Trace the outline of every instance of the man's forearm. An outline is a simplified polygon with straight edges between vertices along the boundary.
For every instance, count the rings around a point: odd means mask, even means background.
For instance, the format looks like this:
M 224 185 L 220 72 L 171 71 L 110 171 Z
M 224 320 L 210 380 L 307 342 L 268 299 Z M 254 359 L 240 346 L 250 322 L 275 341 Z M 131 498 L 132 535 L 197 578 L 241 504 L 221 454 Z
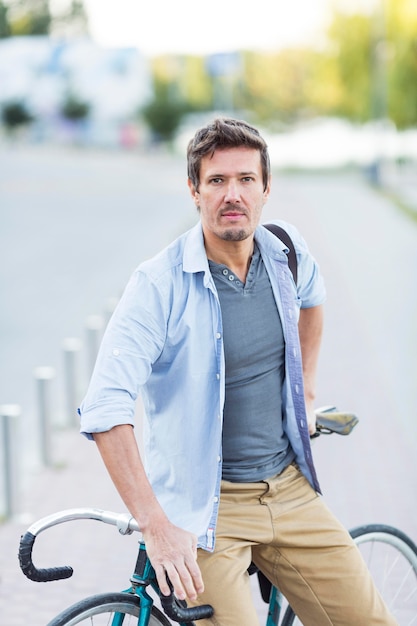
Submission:
M 319 353 L 323 329 L 323 305 L 300 310 L 299 326 L 299 333 L 302 358 L 304 382 L 304 387 L 306 403 L 312 406 L 315 399 L 316 389 L 316 377 Z
M 167 518 L 155 495 L 144 470 L 133 429 L 130 425 L 119 425 L 106 432 L 94 434 L 94 438 L 110 475 L 119 493 L 130 512 L 137 521 L 145 540 L 148 554 L 156 573 L 161 591 L 165 596 L 171 592 L 167 582 L 167 574 L 174 587 L 174 592 L 179 599 L 189 598 L 194 599 L 204 590 L 202 576 L 197 564 L 197 536 L 174 525 Z
M 117 426 L 106 432 L 94 433 L 93 436 L 111 478 L 123 501 L 143 532 L 146 532 L 148 525 L 152 523 L 155 517 L 163 518 L 165 516 L 155 496 L 144 469 L 132 427 L 126 424 Z

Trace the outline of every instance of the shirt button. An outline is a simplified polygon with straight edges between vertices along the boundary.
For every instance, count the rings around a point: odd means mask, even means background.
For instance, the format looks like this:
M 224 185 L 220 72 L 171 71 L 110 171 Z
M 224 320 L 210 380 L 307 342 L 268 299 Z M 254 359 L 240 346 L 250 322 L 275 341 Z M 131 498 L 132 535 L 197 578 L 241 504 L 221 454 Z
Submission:
M 223 275 L 227 276 L 229 272 L 228 271 L 227 269 L 223 269 L 222 274 L 223 272 Z
M 213 502 L 217 503 L 219 500 L 218 496 L 214 496 L 213 501 Z
M 221 460 L 221 458 L 220 454 L 217 458 L 217 460 L 220 464 Z
M 120 354 L 120 353 L 119 349 L 113 349 L 112 353 L 114 357 L 115 356 L 119 356 Z
M 216 338 L 219 339 L 221 338 L 221 333 L 216 333 Z
M 298 395 L 299 393 L 299 386 L 297 383 L 295 386 L 295 391 Z
M 217 380 L 221 379 L 220 378 L 220 374 L 218 372 L 216 375 Z
M 229 276 L 229 280 L 232 281 L 234 280 L 234 275 L 230 274 Z

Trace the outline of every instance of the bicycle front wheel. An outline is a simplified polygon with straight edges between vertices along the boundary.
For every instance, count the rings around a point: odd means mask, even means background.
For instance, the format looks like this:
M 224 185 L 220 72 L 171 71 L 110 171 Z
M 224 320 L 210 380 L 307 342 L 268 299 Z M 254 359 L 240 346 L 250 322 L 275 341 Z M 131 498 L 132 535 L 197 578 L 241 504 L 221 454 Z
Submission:
M 48 626 L 73 626 L 77 625 L 94 626 L 137 626 L 141 610 L 139 598 L 135 595 L 124 593 L 106 593 L 93 596 L 85 599 L 71 606 L 49 622 Z M 152 607 L 150 618 L 148 622 L 148 626 L 171 626 L 168 620 L 156 607 Z
M 417 624 L 417 547 L 405 533 L 393 527 L 380 524 L 369 524 L 352 529 L 350 533 L 361 552 L 379 591 L 386 604 L 398 622 L 400 626 L 409 626 Z M 290 607 L 287 607 L 281 626 L 296 626 L 301 624 Z

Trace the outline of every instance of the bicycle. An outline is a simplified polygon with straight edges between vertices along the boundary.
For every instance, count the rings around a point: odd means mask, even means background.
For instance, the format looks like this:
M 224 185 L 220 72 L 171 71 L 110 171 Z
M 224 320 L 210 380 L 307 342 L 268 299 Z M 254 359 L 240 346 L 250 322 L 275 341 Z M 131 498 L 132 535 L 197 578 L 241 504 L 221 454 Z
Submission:
M 211 617 L 214 609 L 208 605 L 188 607 L 184 601 L 179 601 L 172 592 L 169 597 L 160 594 L 155 574 L 146 552 L 146 547 L 140 537 L 138 554 L 134 571 L 130 579 L 130 586 L 122 592 L 96 594 L 77 602 L 51 620 L 47 626 L 73 626 L 87 623 L 91 626 L 171 626 L 171 620 L 183 626 L 193 625 L 195 621 Z M 383 598 L 401 626 L 417 625 L 417 547 L 408 536 L 396 528 L 382 524 L 369 524 L 352 529 L 350 533 L 363 555 Z M 43 518 L 31 525 L 21 539 L 19 549 L 19 560 L 22 571 L 30 579 L 37 582 L 45 582 L 72 577 L 73 569 L 69 566 L 39 569 L 33 563 L 32 554 L 36 537 L 42 532 L 56 525 L 75 520 L 90 519 L 116 526 L 122 535 L 140 531 L 136 521 L 127 514 L 122 514 L 90 508 L 82 508 L 62 511 Z M 249 574 L 257 572 L 262 599 L 269 605 L 265 626 L 294 626 L 301 623 L 279 590 L 270 583 L 255 567 L 250 566 Z M 317 410 L 317 436 L 336 433 L 343 435 L 348 435 L 359 421 L 353 414 L 336 412 L 335 406 Z M 159 596 L 163 613 L 155 604 L 151 590 Z

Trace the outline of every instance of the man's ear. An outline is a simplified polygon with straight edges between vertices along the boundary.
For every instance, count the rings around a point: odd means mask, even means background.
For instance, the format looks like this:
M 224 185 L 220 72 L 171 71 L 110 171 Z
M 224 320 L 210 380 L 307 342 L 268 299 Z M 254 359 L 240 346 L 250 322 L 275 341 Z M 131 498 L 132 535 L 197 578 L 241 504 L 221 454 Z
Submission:
M 191 195 L 197 207 L 199 206 L 199 193 L 196 189 L 190 178 L 189 177 L 187 181 L 190 191 Z
M 264 204 L 266 203 L 269 197 L 271 190 L 271 176 L 268 181 L 268 183 L 263 193 L 263 198 Z

